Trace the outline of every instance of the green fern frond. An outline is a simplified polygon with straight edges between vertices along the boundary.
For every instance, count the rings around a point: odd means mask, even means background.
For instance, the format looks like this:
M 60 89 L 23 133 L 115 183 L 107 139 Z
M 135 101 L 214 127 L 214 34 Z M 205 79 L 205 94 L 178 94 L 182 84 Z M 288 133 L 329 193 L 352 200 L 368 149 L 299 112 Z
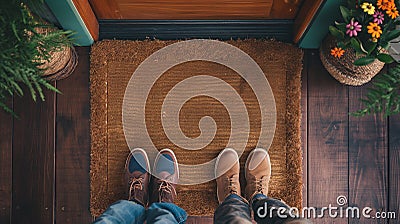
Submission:
M 384 116 L 388 116 L 400 113 L 400 65 L 389 69 L 388 73 L 378 75 L 373 83 L 373 87 L 369 88 L 365 98 L 359 100 L 364 104 L 364 108 L 350 114 L 356 116 L 363 116 L 375 113 L 383 113 Z
M 33 16 L 29 9 L 38 9 L 44 6 L 44 0 L 10 0 L 7 4 L 3 4 L 0 8 L 0 84 L 0 108 L 14 115 L 16 114 L 5 103 L 8 98 L 15 95 L 24 96 L 24 90 L 29 92 L 34 102 L 38 99 L 45 100 L 45 96 L 42 90 L 45 88 L 55 92 L 60 93 L 56 88 L 49 83 L 41 76 L 45 70 L 38 67 L 44 62 L 51 60 L 51 52 L 62 50 L 64 47 L 68 47 L 72 45 L 71 35 L 74 33 L 70 31 L 57 30 L 52 24 L 48 24 L 39 18 Z M 38 28 L 49 29 L 45 33 L 39 31 Z

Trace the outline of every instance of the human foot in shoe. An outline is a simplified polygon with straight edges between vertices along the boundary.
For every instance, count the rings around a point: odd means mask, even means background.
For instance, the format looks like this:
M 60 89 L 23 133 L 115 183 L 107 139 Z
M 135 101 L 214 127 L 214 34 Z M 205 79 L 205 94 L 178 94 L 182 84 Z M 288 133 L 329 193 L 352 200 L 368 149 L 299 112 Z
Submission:
M 173 203 L 176 197 L 176 192 L 175 187 L 179 180 L 179 173 L 177 160 L 173 151 L 169 149 L 164 149 L 160 151 L 156 157 L 154 165 L 152 181 L 152 189 L 151 202 L 166 202 Z
M 257 148 L 251 151 L 246 161 L 245 166 L 245 177 L 247 184 L 245 190 L 245 195 L 246 199 L 250 201 L 254 195 L 259 194 L 268 195 L 268 190 L 269 182 L 271 175 L 271 167 L 270 158 L 267 151 L 261 148 Z
M 146 153 L 143 149 L 139 148 L 134 148 L 130 153 L 126 161 L 125 168 L 126 172 L 125 173 L 125 177 L 127 185 L 128 200 L 137 202 L 144 206 L 146 206 L 148 202 L 148 189 L 150 176 L 149 171 L 150 167 L 148 158 Z
M 216 180 L 217 184 L 217 196 L 219 203 L 222 203 L 226 197 L 232 194 L 235 194 L 240 196 L 241 192 L 239 178 L 240 167 L 239 163 L 239 159 L 236 151 L 230 148 L 227 148 L 220 152 L 217 158 L 215 168 L 215 174 L 217 178 Z

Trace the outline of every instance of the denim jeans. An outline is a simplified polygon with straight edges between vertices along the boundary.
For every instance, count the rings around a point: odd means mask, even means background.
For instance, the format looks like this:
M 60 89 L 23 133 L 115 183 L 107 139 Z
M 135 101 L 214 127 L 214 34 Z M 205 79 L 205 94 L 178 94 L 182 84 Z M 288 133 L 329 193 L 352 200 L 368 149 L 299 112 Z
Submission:
M 181 208 L 174 204 L 170 203 L 152 203 L 150 207 L 147 210 L 141 205 L 132 201 L 120 200 L 113 204 L 100 216 L 96 219 L 95 224 L 123 224 L 144 223 L 145 220 L 148 223 L 185 223 L 187 218 L 186 212 Z
M 283 202 L 279 200 L 271 198 L 261 194 L 258 194 L 253 197 L 251 201 L 251 207 L 245 199 L 235 194 L 230 194 L 218 207 L 215 212 L 214 217 L 214 223 L 236 223 L 251 224 L 251 212 L 253 209 L 254 216 L 254 220 L 258 223 L 285 224 L 308 224 L 312 223 L 309 220 L 300 218 L 294 218 L 290 217 L 289 212 L 289 206 Z M 278 214 L 278 209 L 281 208 L 279 214 L 285 213 L 288 218 L 282 218 Z

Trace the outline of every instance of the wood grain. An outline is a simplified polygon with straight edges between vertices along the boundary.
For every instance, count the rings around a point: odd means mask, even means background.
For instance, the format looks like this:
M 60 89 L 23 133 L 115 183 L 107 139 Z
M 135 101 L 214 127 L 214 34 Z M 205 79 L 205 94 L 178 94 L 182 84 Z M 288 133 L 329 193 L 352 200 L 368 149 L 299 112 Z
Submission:
M 388 152 L 389 158 L 389 187 L 388 185 L 389 193 L 389 198 L 388 196 L 389 203 L 389 207 L 388 211 L 392 212 L 396 212 L 396 219 L 389 220 L 389 223 L 394 224 L 399 222 L 400 204 L 400 184 L 399 180 L 400 174 L 400 115 L 394 115 L 389 118 L 389 154 Z
M 299 42 L 302 36 L 307 29 L 310 24 L 324 1 L 322 0 L 316 0 L 314 1 L 305 1 L 299 10 L 298 14 L 295 19 L 294 28 L 294 36 L 293 40 L 296 44 L 297 43 Z
M 12 194 L 12 143 L 13 121 L 13 117 L 0 108 L 0 167 L 0 223 L 11 223 Z M 12 109 L 12 99 L 6 100 L 6 103 Z
M 123 19 L 123 17 L 120 12 L 119 6 L 115 0 L 89 0 L 89 2 L 93 10 L 93 11 L 98 19 Z
M 341 195 L 348 196 L 348 161 L 347 157 L 348 151 L 347 143 L 348 137 L 348 106 L 347 108 L 348 99 L 347 88 L 334 80 L 322 66 L 317 51 L 312 51 L 309 58 L 308 87 L 308 118 L 308 205 L 315 207 L 320 214 L 322 207 L 326 207 L 330 204 L 335 205 L 337 197 Z M 312 220 L 314 223 L 347 223 L 347 219 L 342 218 L 327 218 L 327 212 L 325 212 L 325 218 Z
M 56 190 L 55 213 L 56 220 L 63 220 L 62 223 L 90 223 L 92 219 L 89 209 L 89 195 L 90 191 L 89 184 L 90 137 L 89 121 L 90 117 L 89 86 L 89 53 L 90 49 L 87 47 L 76 47 L 79 57 L 78 65 L 73 74 L 66 79 L 57 82 L 57 86 L 63 94 L 57 95 L 57 101 L 56 140 Z
M 44 91 L 46 101 L 43 102 L 39 100 L 35 103 L 29 95 L 29 91 L 24 89 L 26 96 L 14 99 L 14 109 L 21 119 L 14 119 L 13 165 L 13 196 L 12 223 L 40 223 L 42 224 L 53 223 L 54 178 L 54 131 L 55 117 L 54 119 L 55 107 L 55 94 L 47 90 Z
M 15 99 L 15 108 L 22 117 L 15 120 L 14 137 L 10 137 L 13 126 L 13 119 L 0 112 L 0 223 L 10 223 L 10 207 L 12 203 L 13 223 L 53 223 L 51 198 L 53 194 L 52 185 L 56 185 L 55 219 L 56 223 L 88 223 L 92 220 L 84 212 L 77 209 L 86 209 L 88 195 L 83 194 L 89 187 L 84 160 L 89 164 L 89 158 L 83 159 L 90 152 L 88 148 L 82 146 L 78 152 L 76 143 L 84 145 L 88 142 L 83 133 L 90 127 L 84 122 L 87 118 L 85 109 L 82 104 L 89 95 L 88 90 L 83 90 L 87 84 L 89 68 L 82 61 L 87 60 L 88 48 L 77 48 L 81 60 L 76 72 L 71 77 L 56 84 L 62 89 L 64 95 L 58 95 L 57 109 L 54 105 L 54 97 L 52 93 L 46 92 L 46 102 L 33 103 L 29 97 Z M 346 144 L 348 137 L 345 111 L 349 102 L 346 93 L 346 89 L 331 78 L 321 66 L 316 51 L 306 50 L 304 64 L 308 77 L 303 76 L 303 97 L 305 93 L 304 83 L 308 80 L 308 102 L 303 98 L 302 103 L 303 112 L 307 107 L 308 121 L 307 131 L 309 148 L 308 159 L 309 163 L 308 178 L 310 183 L 307 187 L 309 205 L 326 206 L 326 202 L 334 204 L 338 194 L 346 194 L 348 181 L 343 166 L 348 154 Z M 399 213 L 400 197 L 399 183 L 400 169 L 400 114 L 389 118 L 387 135 L 389 139 L 389 146 L 381 148 L 387 139 L 370 135 L 367 131 L 373 128 L 374 133 L 386 130 L 385 123 L 375 123 L 375 117 L 364 118 L 372 122 L 372 128 L 363 120 L 351 119 L 351 124 L 358 124 L 358 133 L 350 133 L 355 145 L 362 139 L 366 139 L 376 145 L 378 150 L 372 151 L 371 146 L 364 147 L 356 146 L 361 158 L 356 158 L 352 147 L 351 163 L 353 168 L 350 189 L 358 201 L 365 197 L 361 195 L 362 191 L 373 198 L 366 199 L 364 204 L 371 203 L 381 205 L 383 194 L 390 194 L 386 201 L 389 206 L 383 208 Z M 383 163 L 372 157 L 370 162 L 367 153 L 379 154 L 383 151 L 388 154 L 387 167 L 389 167 L 387 191 L 380 186 Z M 57 111 L 57 122 L 56 160 L 56 182 L 51 181 L 52 170 L 51 159 L 54 149 L 50 147 L 54 135 L 52 127 L 55 111 Z M 189 217 L 188 223 L 212 223 L 212 217 Z M 363 171 L 359 181 L 355 179 L 354 164 L 364 164 L 368 161 L 371 165 L 359 166 Z M 70 192 L 69 186 L 56 186 L 62 184 L 67 184 L 70 180 L 84 190 L 72 187 L 77 193 Z M 318 220 L 313 223 L 344 223 L 342 220 Z M 76 209 L 66 206 L 63 212 L 61 204 L 71 203 Z M 14 138 L 14 156 L 10 150 L 13 144 L 10 138 Z M 13 202 L 11 196 L 11 178 L 13 182 Z M 399 218 L 388 222 L 397 224 Z M 73 98 L 76 89 L 76 98 L 83 98 L 83 100 Z M 67 150 L 74 150 L 76 156 Z M 71 171 L 77 176 L 72 178 Z M 73 141 L 68 146 L 67 140 Z M 353 103 L 357 103 L 356 99 L 352 99 Z M 333 129 L 327 131 L 326 126 Z M 64 150 L 63 145 L 70 148 Z M 374 185 L 373 180 L 379 180 Z M 363 220 L 358 223 L 368 223 Z M 376 126 L 383 126 L 381 130 Z M 66 133 L 65 139 L 61 138 Z M 79 194 L 80 200 L 76 200 Z
M 299 0 L 274 0 L 273 3 L 271 11 L 269 17 L 269 19 L 295 19 L 299 11 L 300 7 L 303 3 L 309 2 L 311 1 Z
M 126 0 L 119 0 L 112 4 L 106 0 L 101 1 L 91 1 L 93 8 L 100 19 L 149 19 L 153 20 L 158 19 L 238 19 L 261 19 L 269 18 L 273 4 L 273 0 L 226 0 L 222 1 L 214 0 L 205 0 L 201 1 L 195 0 L 176 0 L 172 1 L 160 0 L 140 0 L 136 1 Z M 286 12 L 291 8 L 282 7 L 282 4 L 276 4 Z
M 249 18 L 256 19 L 268 17 L 272 6 L 272 0 L 255 0 L 229 1 L 207 0 L 203 1 L 191 0 L 190 1 L 184 0 L 176 0 L 172 2 L 160 0 L 150 1 L 145 0 L 132 2 L 132 1 L 119 0 L 119 5 L 123 17 L 127 19 L 240 19 Z
M 387 119 L 379 115 L 369 115 L 362 118 L 350 116 L 349 123 L 349 194 L 348 201 L 350 206 L 356 206 L 360 208 L 369 207 L 373 209 L 372 215 L 377 211 L 387 210 L 388 179 L 387 136 Z M 363 105 L 358 99 L 366 95 L 368 87 L 372 87 L 370 83 L 362 87 L 349 87 L 349 105 L 350 112 L 360 109 Z M 386 220 L 372 220 L 361 217 L 360 219 L 349 219 L 349 223 L 386 223 Z
M 176 0 L 172 1 L 162 0 L 141 0 L 137 1 L 127 0 L 119 0 L 115 1 L 107 0 L 89 0 L 95 13 L 99 19 L 186 19 L 294 19 L 296 16 L 300 7 L 304 0 L 251 0 L 225 0 L 221 1 L 215 0 Z
M 77 10 L 85 24 L 94 41 L 97 41 L 99 37 L 99 25 L 96 17 L 88 1 L 89 0 L 72 0 Z

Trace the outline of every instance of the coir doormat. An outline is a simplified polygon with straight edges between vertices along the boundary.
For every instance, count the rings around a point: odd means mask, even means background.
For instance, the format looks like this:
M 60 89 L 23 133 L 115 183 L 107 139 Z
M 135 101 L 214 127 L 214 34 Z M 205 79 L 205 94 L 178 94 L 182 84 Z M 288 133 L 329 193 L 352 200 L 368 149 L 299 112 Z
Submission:
M 167 46 L 172 46 L 178 41 L 160 41 L 156 40 L 136 41 L 104 40 L 92 45 L 90 75 L 91 89 L 91 209 L 93 216 L 99 216 L 109 205 L 118 200 L 126 198 L 124 180 L 124 164 L 130 148 L 140 147 L 145 149 L 150 146 L 141 143 L 141 139 L 148 138 L 156 149 L 170 148 L 174 151 L 180 164 L 187 167 L 199 165 L 216 158 L 219 152 L 230 144 L 230 140 L 241 134 L 245 134 L 247 138 L 237 144 L 242 144 L 244 150 L 240 159 L 242 170 L 248 153 L 259 145 L 259 140 L 274 131 L 271 144 L 266 144 L 271 158 L 272 174 L 269 190 L 269 196 L 280 198 L 292 206 L 301 207 L 302 199 L 302 156 L 300 144 L 300 77 L 302 66 L 302 51 L 291 45 L 271 40 L 259 40 L 249 39 L 223 42 L 237 47 L 258 64 L 248 69 L 261 68 L 259 77 L 255 76 L 257 85 L 263 85 L 263 79 L 267 79 L 274 96 L 276 112 L 276 128 L 272 126 L 263 131 L 262 120 L 264 111 L 269 110 L 274 106 L 270 101 L 259 102 L 258 94 L 249 81 L 239 74 L 240 70 L 233 68 L 245 62 L 238 60 L 233 67 L 212 61 L 202 60 L 192 60 L 169 67 L 155 79 L 150 73 L 135 82 L 132 87 L 130 80 L 143 66 L 144 61 L 154 63 L 149 69 L 155 71 L 162 66 L 157 64 L 175 57 L 185 58 L 181 50 L 171 51 L 157 59 L 151 58 L 152 54 Z M 183 178 L 192 180 L 194 184 L 182 184 L 177 187 L 178 196 L 176 203 L 187 211 L 189 215 L 212 215 L 217 204 L 215 179 L 205 182 L 195 182 L 205 177 L 200 168 Z M 245 113 L 241 113 L 239 117 L 249 122 L 247 129 L 235 124 L 235 117 L 230 114 L 235 112 L 235 104 L 228 106 L 222 100 L 212 96 L 213 92 L 224 97 L 224 91 L 234 91 L 233 95 L 243 103 Z M 131 110 L 133 115 L 143 118 L 143 125 L 134 126 L 124 130 L 123 110 Z M 179 130 L 189 143 L 185 145 L 175 139 L 177 135 L 168 134 L 169 129 Z M 218 49 L 209 49 L 212 55 L 224 58 L 231 57 L 230 52 Z M 187 59 L 202 51 L 195 46 L 187 52 Z M 204 137 L 207 141 L 205 145 L 189 144 Z M 175 115 L 167 113 L 166 101 L 173 105 L 168 109 L 178 111 Z M 125 134 L 130 131 L 136 134 L 125 139 Z M 241 183 L 244 191 L 244 176 L 241 172 Z M 185 90 L 181 89 L 190 82 L 191 88 Z M 169 97 L 174 94 L 181 102 Z M 182 96 L 189 91 L 192 97 Z M 199 90 L 198 94 L 190 92 Z M 123 97 L 128 94 L 128 100 Z M 226 85 L 216 84 L 222 82 Z M 132 95 L 129 91 L 137 93 Z

